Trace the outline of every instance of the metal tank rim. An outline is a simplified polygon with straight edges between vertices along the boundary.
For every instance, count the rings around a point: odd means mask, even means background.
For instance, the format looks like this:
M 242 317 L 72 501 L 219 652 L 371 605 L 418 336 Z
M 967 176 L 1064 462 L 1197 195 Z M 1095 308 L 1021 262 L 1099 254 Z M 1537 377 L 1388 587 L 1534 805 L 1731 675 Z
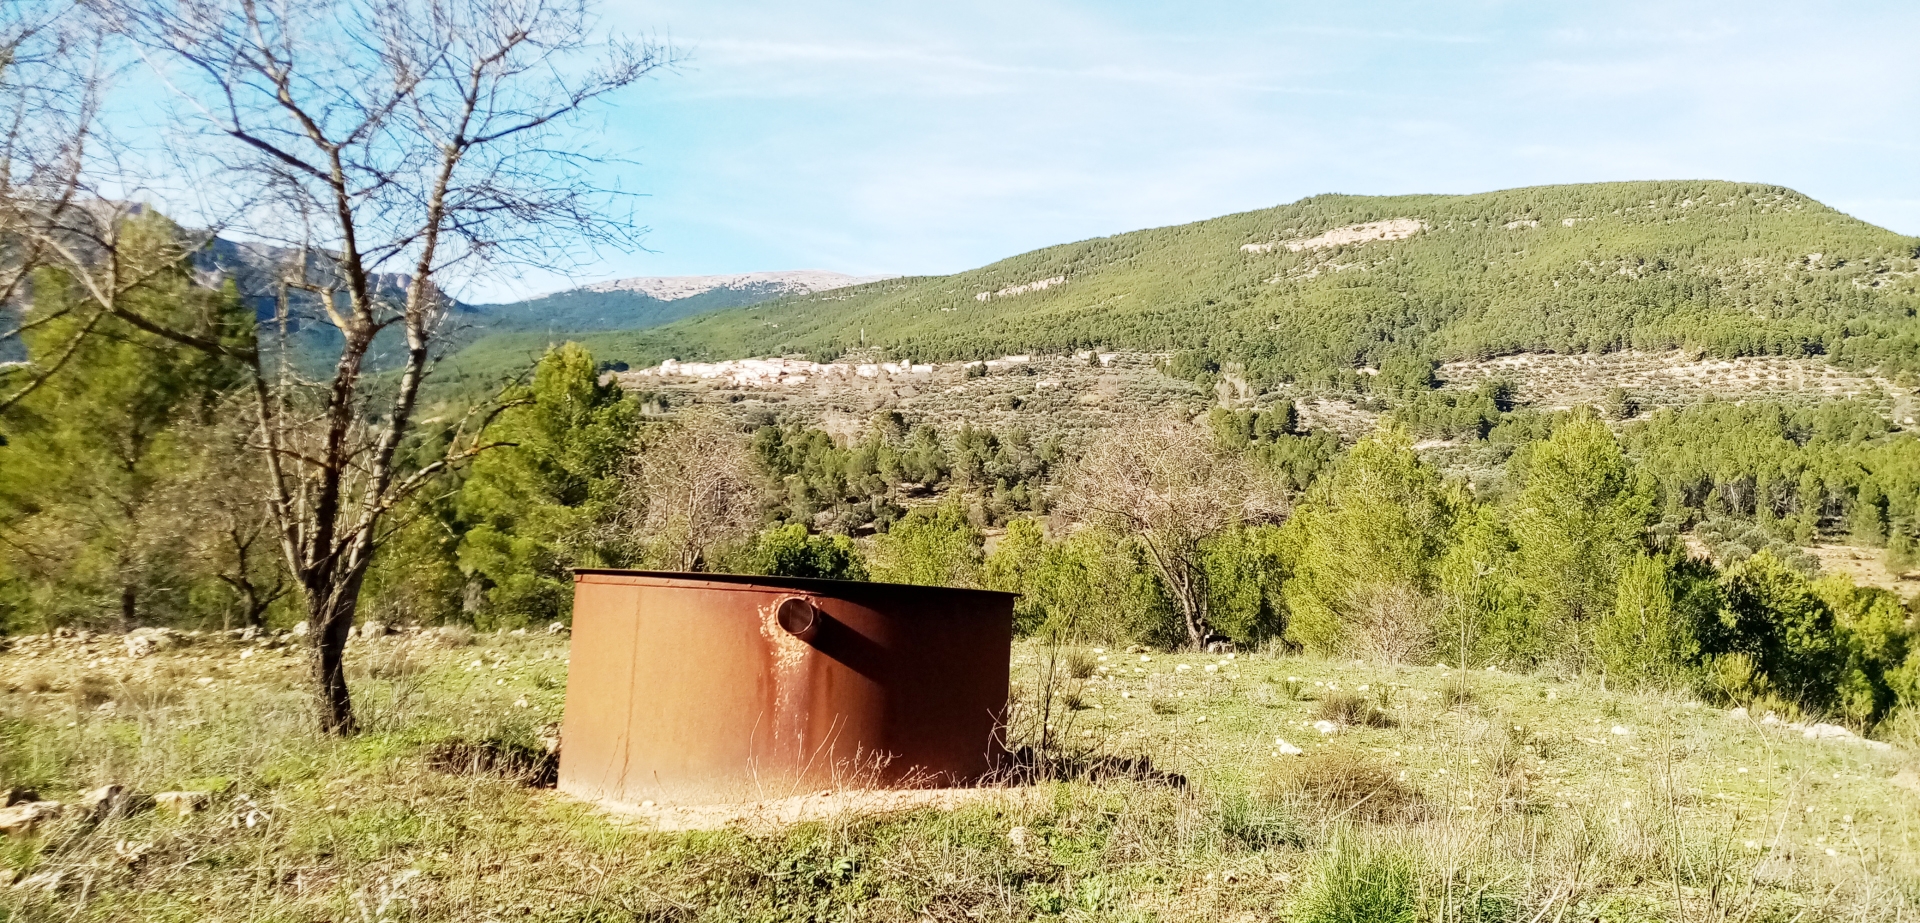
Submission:
M 775 589 L 805 592 L 829 597 L 899 591 L 930 592 L 960 598 L 972 597 L 980 599 L 1017 598 L 1017 593 L 981 589 L 912 584 L 818 578 L 778 577 L 719 573 L 662 571 L 598 568 L 579 568 L 572 570 L 576 583 L 595 577 L 633 578 L 643 585 L 694 587 L 719 590 L 758 590 Z

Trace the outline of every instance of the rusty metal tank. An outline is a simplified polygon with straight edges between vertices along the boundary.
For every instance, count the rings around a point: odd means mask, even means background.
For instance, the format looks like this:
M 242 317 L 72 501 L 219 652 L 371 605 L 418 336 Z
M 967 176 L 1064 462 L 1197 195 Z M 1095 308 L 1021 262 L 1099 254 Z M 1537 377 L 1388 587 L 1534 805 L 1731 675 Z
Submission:
M 831 788 L 949 786 L 974 780 L 993 767 L 1007 701 L 1013 594 L 974 590 L 831 580 L 583 569 L 576 573 L 573 630 L 558 787 L 576 797 L 621 802 L 708 803 L 776 798 Z

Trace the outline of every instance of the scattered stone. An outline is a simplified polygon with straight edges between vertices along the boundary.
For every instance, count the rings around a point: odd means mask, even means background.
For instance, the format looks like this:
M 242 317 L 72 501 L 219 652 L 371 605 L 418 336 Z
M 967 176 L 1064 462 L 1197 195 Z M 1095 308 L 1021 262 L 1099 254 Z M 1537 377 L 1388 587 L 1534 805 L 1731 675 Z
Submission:
M 517 637 L 523 637 L 527 634 L 527 630 L 524 628 L 516 628 L 507 633 L 510 635 Z
M 1276 738 L 1275 742 L 1276 752 L 1279 755 L 1290 756 L 1304 755 L 1304 750 L 1290 743 L 1282 738 Z
M 174 791 L 157 793 L 153 796 L 155 803 L 162 809 L 183 817 L 196 813 L 205 808 L 210 800 L 210 793 L 201 791 Z
M 389 633 L 389 629 L 386 624 L 378 621 L 366 621 L 359 628 L 359 635 L 363 640 L 383 637 Z
M 78 807 L 84 812 L 95 819 L 103 819 L 124 812 L 129 799 L 128 794 L 122 785 L 108 784 L 88 792 L 82 796 L 78 802 Z
M 67 883 L 67 873 L 54 868 L 50 871 L 37 871 L 13 885 L 13 890 L 42 890 L 51 894 Z
M 152 843 L 136 844 L 126 840 L 118 840 L 114 846 L 114 853 L 129 871 L 138 872 L 145 862 L 146 856 L 152 847 Z
M 57 870 L 49 870 L 32 875 L 12 885 L 12 890 L 23 891 L 32 891 L 37 890 L 49 893 L 56 892 L 64 882 L 65 872 Z
M 1031 835 L 1029 829 L 1024 826 L 1014 826 L 1008 833 L 1009 842 L 1016 848 L 1024 848 L 1030 841 Z
M 146 657 L 165 648 L 163 642 L 166 637 L 163 629 L 138 629 L 126 635 L 123 641 L 128 656 L 137 659 Z
M 1728 712 L 1725 716 L 1729 719 L 1738 720 L 1748 720 L 1749 714 L 1746 708 L 1742 707 L 1736 707 Z
M 1314 722 L 1312 726 L 1314 729 L 1323 735 L 1329 735 L 1335 733 L 1340 729 L 1339 725 L 1329 720 L 1322 719 Z
M 1803 730 L 1803 736 L 1808 739 L 1838 739 L 1851 738 L 1856 736 L 1847 728 L 1826 723 L 1816 723 Z
M 563 622 L 555 621 L 548 626 L 546 630 L 549 635 L 556 635 L 566 633 L 570 630 Z
M 307 622 L 303 621 L 296 623 L 291 629 L 291 636 L 297 639 L 303 639 L 310 633 L 310 627 Z
M 1629 736 L 1632 732 L 1627 728 L 1620 725 L 1616 725 L 1611 728 L 1610 733 L 1616 736 Z
M 30 835 L 42 822 L 57 818 L 64 810 L 64 806 L 58 801 L 33 801 L 0 810 L 0 834 L 15 837 Z

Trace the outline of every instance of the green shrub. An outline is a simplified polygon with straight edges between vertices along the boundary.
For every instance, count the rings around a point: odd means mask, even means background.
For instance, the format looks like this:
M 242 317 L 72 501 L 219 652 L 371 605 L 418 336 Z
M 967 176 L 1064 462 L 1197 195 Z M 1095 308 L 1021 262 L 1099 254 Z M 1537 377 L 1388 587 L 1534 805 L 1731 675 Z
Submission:
M 917 508 L 907 513 L 885 533 L 875 538 L 870 571 L 874 579 L 886 582 L 938 586 L 974 587 L 980 585 L 983 538 L 957 502 L 949 500 L 934 506 Z
M 1403 850 L 1355 842 L 1352 838 L 1340 838 L 1329 847 L 1308 885 L 1300 892 L 1291 919 L 1299 923 L 1414 923 L 1419 917 L 1418 861 Z
M 1717 622 L 1704 627 L 1703 649 L 1710 654 L 1747 654 L 1752 660 L 1754 672 L 1763 676 L 1776 692 L 1818 709 L 1834 704 L 1847 658 L 1846 645 L 1836 625 L 1831 607 L 1816 593 L 1810 580 L 1764 551 L 1728 569 L 1720 581 L 1726 604 Z
M 742 547 L 721 556 L 720 569 L 731 572 L 769 576 L 859 580 L 868 580 L 868 573 L 858 548 L 845 535 L 827 536 L 810 535 L 804 525 L 795 523 L 766 529 Z
M 1139 543 L 1101 529 L 1082 529 L 1062 539 L 1048 541 L 1037 522 L 1025 519 L 1010 521 L 1007 531 L 985 561 L 981 577 L 987 588 L 1021 594 L 1015 606 L 1015 630 L 1018 635 L 1057 634 L 1068 639 L 1113 642 L 1139 641 L 1163 646 L 1176 643 L 1184 630 L 1161 581 L 1143 558 Z
M 1623 568 L 1617 588 L 1614 609 L 1603 616 L 1595 630 L 1596 660 L 1609 678 L 1632 684 L 1671 685 L 1682 681 L 1699 665 L 1701 625 L 1717 616 L 1718 596 L 1708 568 L 1678 553 L 1637 557 Z

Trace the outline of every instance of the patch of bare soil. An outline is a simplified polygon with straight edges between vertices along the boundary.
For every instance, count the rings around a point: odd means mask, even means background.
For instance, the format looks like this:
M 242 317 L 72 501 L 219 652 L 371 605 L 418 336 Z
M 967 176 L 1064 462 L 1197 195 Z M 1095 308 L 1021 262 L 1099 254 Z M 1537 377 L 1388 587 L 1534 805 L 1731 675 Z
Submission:
M 1022 428 L 1041 438 L 1057 435 L 1071 444 L 1106 429 L 1169 416 L 1188 417 L 1205 412 L 1214 399 L 1193 383 L 1167 376 L 1155 366 L 1161 355 L 1142 353 L 1081 353 L 1074 355 L 1038 355 L 1010 357 L 984 362 L 986 374 L 968 377 L 966 363 L 942 363 L 889 370 L 885 365 L 848 360 L 852 368 L 868 367 L 862 374 L 789 376 L 749 381 L 716 373 L 708 377 L 657 374 L 659 369 L 619 374 L 620 384 L 670 408 L 695 404 L 719 406 L 732 413 L 769 419 L 777 416 L 813 423 L 840 437 L 857 438 L 875 412 L 896 410 L 915 423 L 928 422 L 948 431 L 966 424 L 1003 433 Z
M 1818 560 L 1823 573 L 1844 574 L 1857 585 L 1878 587 L 1891 590 L 1905 599 L 1920 593 L 1920 571 L 1894 572 L 1886 566 L 1884 553 L 1879 549 L 1839 544 L 1824 544 L 1807 547 L 1806 552 Z
M 1850 398 L 1866 399 L 1900 426 L 1915 427 L 1920 403 L 1911 390 L 1888 380 L 1848 371 L 1811 358 L 1749 357 L 1734 359 L 1700 358 L 1678 350 L 1665 352 L 1626 351 L 1596 355 L 1532 353 L 1507 356 L 1485 361 L 1446 362 L 1437 372 L 1445 387 L 1470 389 L 1489 379 L 1506 379 L 1517 385 L 1519 400 L 1546 409 L 1601 405 L 1615 388 L 1623 389 L 1646 409 L 1695 403 L 1711 395 L 1732 400 L 1769 399 L 1810 403 Z
M 883 790 L 857 789 L 819 792 L 772 800 L 716 804 L 632 804 L 610 801 L 596 802 L 608 814 L 646 824 L 664 832 L 733 829 L 754 833 L 772 832 L 798 823 L 845 819 L 861 819 L 921 809 L 953 810 L 971 804 L 997 801 L 1011 806 L 1033 798 L 1040 790 L 1028 788 L 975 787 Z

